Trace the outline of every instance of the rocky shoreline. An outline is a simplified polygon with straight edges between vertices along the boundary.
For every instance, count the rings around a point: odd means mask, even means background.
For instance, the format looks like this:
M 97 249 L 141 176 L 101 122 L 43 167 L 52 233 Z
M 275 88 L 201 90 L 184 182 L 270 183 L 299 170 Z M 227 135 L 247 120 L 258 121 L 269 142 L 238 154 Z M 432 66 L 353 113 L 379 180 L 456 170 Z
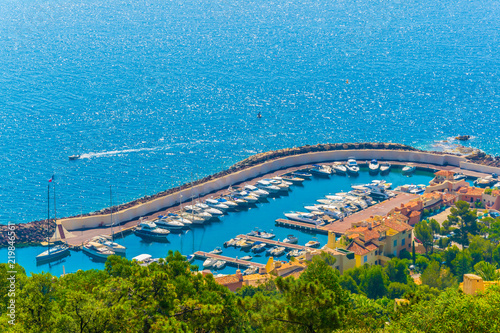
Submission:
M 49 230 L 47 230 L 47 223 L 45 219 L 40 221 L 35 221 L 27 223 L 20 223 L 15 225 L 15 230 L 14 230 L 16 239 L 14 243 L 16 248 L 31 245 L 36 245 L 42 242 L 46 242 L 48 237 L 50 237 L 54 234 L 56 223 L 52 220 L 50 221 Z M 9 230 L 7 225 L 0 225 L 0 247 L 5 247 L 9 245 L 9 241 L 8 236 Z
M 207 182 L 261 163 L 283 157 L 314 152 L 333 151 L 337 150 L 376 149 L 396 150 L 422 152 L 424 151 L 410 146 L 394 143 L 338 143 L 336 144 L 327 144 L 307 145 L 299 147 L 289 148 L 272 151 L 256 154 L 236 163 L 226 170 L 210 175 L 198 180 L 160 192 L 150 196 L 146 196 L 130 202 L 89 213 L 72 216 L 77 217 L 108 214 L 112 211 L 115 212 L 132 207 L 157 198 L 168 195 L 193 186 Z M 18 239 L 18 243 L 27 242 L 33 242 L 37 243 L 46 240 L 47 234 L 46 225 L 46 220 L 40 220 L 24 224 L 18 224 L 16 230 L 19 230 Z M 466 156 L 467 159 L 474 163 L 491 166 L 500 167 L 500 157 L 496 157 L 488 155 L 481 151 L 475 151 L 471 154 Z M 0 247 L 6 246 L 7 234 L 2 225 L 2 233 L 0 237 Z M 447 152 L 429 151 L 435 154 L 445 154 L 449 155 L 452 153 Z M 50 236 L 54 232 L 55 224 L 51 226 Z

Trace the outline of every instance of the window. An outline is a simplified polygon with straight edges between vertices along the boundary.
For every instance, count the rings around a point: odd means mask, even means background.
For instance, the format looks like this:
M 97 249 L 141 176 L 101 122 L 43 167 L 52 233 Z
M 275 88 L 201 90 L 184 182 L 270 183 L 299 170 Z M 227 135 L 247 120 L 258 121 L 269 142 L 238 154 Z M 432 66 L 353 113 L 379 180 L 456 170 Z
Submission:
M 411 238 L 411 234 L 409 234 L 408 237 L 409 240 Z
M 395 247 L 397 247 L 397 240 L 398 239 L 394 240 L 393 245 Z
M 364 259 L 365 264 L 367 261 L 367 256 L 365 254 Z
M 405 244 L 405 239 L 403 238 L 401 242 L 401 246 L 404 246 Z
M 393 253 L 396 258 L 397 256 L 397 250 L 393 250 L 395 251 Z

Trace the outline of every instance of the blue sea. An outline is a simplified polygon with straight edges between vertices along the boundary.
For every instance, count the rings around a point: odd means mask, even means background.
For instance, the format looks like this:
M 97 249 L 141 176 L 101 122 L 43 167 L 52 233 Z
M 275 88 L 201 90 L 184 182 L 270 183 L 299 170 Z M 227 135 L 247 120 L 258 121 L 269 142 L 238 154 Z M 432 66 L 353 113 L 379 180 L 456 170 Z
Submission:
M 398 142 L 428 149 L 437 141 L 460 134 L 473 135 L 469 144 L 492 154 L 500 154 L 500 79 L 499 1 L 430 1 L 402 0 L 374 1 L 340 0 L 255 1 L 63 0 L 5 0 L 0 2 L 0 223 L 21 223 L 45 218 L 47 181 L 55 174 L 58 217 L 100 210 L 110 204 L 109 190 L 111 185 L 114 204 L 127 202 L 221 170 L 250 155 L 269 150 L 315 143 L 377 141 Z M 74 153 L 83 157 L 75 162 L 67 160 Z

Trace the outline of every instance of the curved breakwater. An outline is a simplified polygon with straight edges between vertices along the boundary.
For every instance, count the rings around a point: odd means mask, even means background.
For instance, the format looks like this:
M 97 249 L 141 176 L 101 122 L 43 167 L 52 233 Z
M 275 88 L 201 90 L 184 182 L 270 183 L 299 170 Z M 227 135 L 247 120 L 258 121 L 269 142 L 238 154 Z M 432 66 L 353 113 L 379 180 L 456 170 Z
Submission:
M 194 197 L 203 196 L 242 182 L 279 170 L 291 167 L 324 162 L 347 160 L 348 157 L 353 156 L 360 160 L 370 160 L 374 158 L 381 160 L 419 163 L 440 166 L 454 166 L 473 171 L 490 173 L 499 172 L 500 168 L 475 163 L 462 156 L 442 153 L 421 151 L 411 147 L 397 144 L 352 144 L 307 146 L 259 154 L 238 163 L 226 171 L 205 178 L 197 182 L 184 185 L 156 195 L 126 204 L 113 211 L 112 218 L 109 209 L 97 214 L 84 215 L 62 219 L 61 222 L 68 231 L 109 226 L 113 223 L 118 224 L 133 220 L 145 215 L 188 201 Z

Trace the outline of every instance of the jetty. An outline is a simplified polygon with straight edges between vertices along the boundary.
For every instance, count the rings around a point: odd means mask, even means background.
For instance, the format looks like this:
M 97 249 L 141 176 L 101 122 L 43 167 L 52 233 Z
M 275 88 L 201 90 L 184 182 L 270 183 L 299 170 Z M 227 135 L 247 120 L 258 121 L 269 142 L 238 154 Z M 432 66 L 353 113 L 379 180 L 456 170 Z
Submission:
M 265 264 L 256 263 L 243 260 L 225 256 L 210 253 L 201 251 L 198 251 L 193 254 L 197 258 L 202 258 L 204 259 L 209 258 L 213 258 L 219 260 L 223 260 L 227 262 L 227 264 L 235 266 L 241 266 L 248 267 L 252 266 L 260 268 L 264 268 Z
M 315 233 L 324 234 L 328 234 L 328 230 L 324 229 L 324 227 L 322 226 L 317 226 L 313 224 L 295 221 L 280 218 L 280 219 L 275 220 L 276 225 L 284 227 L 292 228 Z M 288 243 L 283 243 L 286 244 Z
M 254 241 L 264 243 L 270 245 L 279 246 L 291 249 L 295 249 L 302 250 L 310 249 L 312 248 L 301 245 L 286 243 L 269 239 L 265 239 L 263 238 L 245 235 L 239 235 L 236 237 L 240 238 Z

